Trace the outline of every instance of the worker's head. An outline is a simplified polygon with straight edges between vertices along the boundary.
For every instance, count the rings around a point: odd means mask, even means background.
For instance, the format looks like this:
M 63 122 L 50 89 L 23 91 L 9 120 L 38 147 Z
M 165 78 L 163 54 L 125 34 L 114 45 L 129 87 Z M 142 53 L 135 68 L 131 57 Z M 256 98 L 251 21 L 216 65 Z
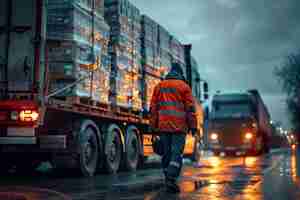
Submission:
M 174 79 L 181 80 L 185 81 L 184 74 L 183 70 L 180 64 L 178 63 L 172 63 L 172 66 L 170 71 L 166 77 L 166 79 Z
M 176 62 L 174 62 L 173 64 L 172 62 L 171 72 L 175 72 L 181 75 L 184 75 L 182 68 L 180 64 Z

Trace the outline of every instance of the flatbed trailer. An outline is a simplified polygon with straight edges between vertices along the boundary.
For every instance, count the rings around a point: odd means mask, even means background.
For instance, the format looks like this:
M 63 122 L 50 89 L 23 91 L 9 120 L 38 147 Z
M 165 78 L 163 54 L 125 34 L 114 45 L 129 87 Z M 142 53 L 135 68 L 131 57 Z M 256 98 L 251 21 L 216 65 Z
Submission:
M 89 99 L 78 97 L 58 98 L 48 93 L 49 71 L 47 57 L 47 48 L 45 19 L 46 15 L 46 0 L 29 0 L 25 1 L 17 0 L 5 0 L 0 2 L 0 10 L 3 14 L 0 18 L 0 56 L 1 60 L 0 83 L 0 170 L 6 170 L 14 164 L 18 170 L 34 170 L 41 161 L 50 161 L 55 168 L 75 169 L 85 176 L 92 176 L 99 170 L 104 168 L 110 173 L 115 173 L 122 168 L 130 171 L 135 170 L 145 157 L 153 155 L 151 140 L 152 134 L 148 132 L 149 128 L 149 113 L 135 111 L 109 104 L 102 104 Z M 201 133 L 200 131 L 198 137 L 188 136 L 185 152 L 186 154 L 195 156 L 199 150 L 198 146 L 200 141 Z M 198 100 L 199 129 L 203 129 L 201 121 L 203 115 L 201 105 Z M 190 59 L 191 46 L 187 46 L 187 59 Z M 192 70 L 192 66 L 188 65 L 186 70 Z

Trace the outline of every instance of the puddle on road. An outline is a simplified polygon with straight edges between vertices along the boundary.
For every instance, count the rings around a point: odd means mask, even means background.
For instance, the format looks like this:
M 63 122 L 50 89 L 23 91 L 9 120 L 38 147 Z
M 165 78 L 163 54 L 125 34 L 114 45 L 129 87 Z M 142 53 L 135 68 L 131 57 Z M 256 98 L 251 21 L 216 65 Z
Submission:
M 37 188 L 25 187 L 9 187 L 3 188 L 5 187 L 1 188 L 0 189 L 0 199 L 3 200 L 46 200 L 50 199 L 61 200 L 71 200 L 71 198 L 70 197 L 66 195 L 52 190 L 46 189 Z
M 22 194 L 16 194 L 9 192 L 10 193 L 4 192 L 0 192 L 0 199 L 3 200 L 29 200 L 28 196 L 27 198 L 26 195 Z

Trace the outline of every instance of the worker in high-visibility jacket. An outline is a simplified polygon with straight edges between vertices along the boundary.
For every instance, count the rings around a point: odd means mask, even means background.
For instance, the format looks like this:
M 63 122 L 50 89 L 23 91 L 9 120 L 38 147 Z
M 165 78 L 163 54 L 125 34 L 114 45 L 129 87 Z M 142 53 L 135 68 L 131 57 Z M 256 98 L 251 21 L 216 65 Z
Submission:
M 182 68 L 178 63 L 173 63 L 171 70 L 164 80 L 162 81 L 155 87 L 151 101 L 150 110 L 151 115 L 150 120 L 150 124 L 153 130 L 159 135 L 163 148 L 162 165 L 165 176 L 165 182 L 167 191 L 172 192 L 180 192 L 178 185 L 176 183 L 178 177 L 179 177 L 182 166 L 183 152 L 184 150 L 186 134 L 190 131 L 194 134 L 197 132 L 196 111 L 191 89 L 185 80 Z

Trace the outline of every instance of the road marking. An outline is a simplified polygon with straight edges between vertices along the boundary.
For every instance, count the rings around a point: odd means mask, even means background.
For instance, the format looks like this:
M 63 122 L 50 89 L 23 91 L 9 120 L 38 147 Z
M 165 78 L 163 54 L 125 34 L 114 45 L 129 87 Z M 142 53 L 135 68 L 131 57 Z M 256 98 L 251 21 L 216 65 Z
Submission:
M 283 159 L 283 156 L 279 156 L 281 157 L 279 158 L 269 167 L 264 170 L 263 171 L 263 175 L 265 175 L 277 167 Z
M 281 164 L 280 163 L 284 158 L 283 156 L 279 156 L 281 157 L 275 160 L 271 166 L 267 168 L 262 171 L 262 175 L 265 175 L 272 171 L 277 167 Z M 259 187 L 262 183 L 262 180 L 258 182 L 252 187 L 255 189 Z

